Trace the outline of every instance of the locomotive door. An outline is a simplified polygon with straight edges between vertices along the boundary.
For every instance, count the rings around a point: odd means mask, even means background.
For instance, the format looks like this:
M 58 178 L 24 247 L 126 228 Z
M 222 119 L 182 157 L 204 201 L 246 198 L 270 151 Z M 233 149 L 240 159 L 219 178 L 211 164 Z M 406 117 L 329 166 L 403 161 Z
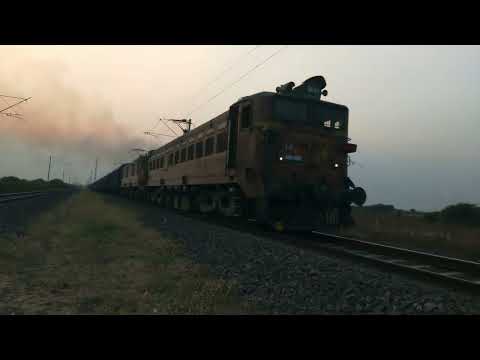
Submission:
M 239 106 L 235 105 L 230 107 L 228 117 L 228 139 L 227 152 L 226 169 L 236 168 L 237 152 L 237 145 L 238 123 Z

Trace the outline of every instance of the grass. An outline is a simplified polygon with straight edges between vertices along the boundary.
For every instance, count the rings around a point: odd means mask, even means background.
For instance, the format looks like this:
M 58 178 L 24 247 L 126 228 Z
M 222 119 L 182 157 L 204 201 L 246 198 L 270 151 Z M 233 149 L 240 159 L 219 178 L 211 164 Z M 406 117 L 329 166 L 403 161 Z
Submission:
M 357 224 L 349 229 L 344 229 L 340 232 L 345 235 L 391 245 L 432 252 L 445 255 L 480 261 L 480 228 L 463 225 L 446 224 L 438 223 L 430 223 L 421 216 L 409 216 L 405 214 L 400 215 L 396 212 L 386 213 L 380 213 L 369 210 L 365 208 L 353 208 L 353 215 Z
M 32 314 L 215 314 L 244 313 L 248 311 L 247 306 L 240 302 L 235 292 L 235 284 L 211 277 L 206 267 L 193 263 L 184 255 L 178 242 L 157 231 L 147 228 L 138 221 L 136 213 L 127 205 L 115 205 L 105 202 L 102 196 L 88 191 L 82 191 L 73 196 L 53 210 L 45 214 L 28 228 L 25 237 L 17 238 L 12 235 L 0 237 L 0 265 L 3 270 L 0 276 L 0 293 L 5 294 L 0 301 L 0 312 Z

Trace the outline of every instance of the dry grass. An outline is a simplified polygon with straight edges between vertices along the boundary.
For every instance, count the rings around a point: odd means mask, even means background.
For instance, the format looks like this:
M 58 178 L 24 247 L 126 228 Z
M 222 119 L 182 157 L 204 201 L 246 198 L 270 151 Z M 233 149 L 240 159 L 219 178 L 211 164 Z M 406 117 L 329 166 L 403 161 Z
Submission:
M 476 260 L 480 260 L 480 229 L 466 226 L 430 223 L 421 217 L 384 213 L 380 214 L 361 208 L 355 208 L 353 214 L 357 225 L 350 229 L 345 229 L 341 231 L 344 235 L 351 236 L 377 242 L 415 249 L 433 252 L 450 256 L 454 256 Z
M 0 313 L 57 314 L 189 314 L 242 313 L 248 310 L 234 295 L 235 284 L 210 277 L 206 268 L 192 263 L 182 255 L 182 250 L 178 243 L 153 230 L 145 228 L 136 218 L 136 213 L 127 206 L 116 206 L 108 204 L 98 195 L 87 191 L 78 193 L 30 226 L 25 237 L 4 236 L 0 240 L 0 291 L 3 295 L 0 304 Z

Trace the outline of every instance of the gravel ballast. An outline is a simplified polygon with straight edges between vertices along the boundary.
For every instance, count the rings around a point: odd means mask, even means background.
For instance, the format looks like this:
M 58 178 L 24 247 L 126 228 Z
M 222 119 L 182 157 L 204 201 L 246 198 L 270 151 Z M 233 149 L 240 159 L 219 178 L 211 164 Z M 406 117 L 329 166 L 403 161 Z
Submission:
M 219 277 L 236 282 L 239 295 L 256 308 L 260 313 L 275 314 L 480 314 L 480 296 L 457 292 L 437 284 L 422 282 L 357 262 L 353 259 L 342 258 L 306 250 L 265 238 L 185 217 L 180 214 L 146 205 L 138 204 L 145 225 L 154 227 L 175 237 L 184 244 L 186 253 L 196 262 L 207 265 L 212 273 Z

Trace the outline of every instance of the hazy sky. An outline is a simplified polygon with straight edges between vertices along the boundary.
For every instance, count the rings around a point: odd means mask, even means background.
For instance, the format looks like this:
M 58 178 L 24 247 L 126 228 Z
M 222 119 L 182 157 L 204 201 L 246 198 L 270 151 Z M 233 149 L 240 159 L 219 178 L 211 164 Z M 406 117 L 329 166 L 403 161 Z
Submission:
M 350 108 L 350 136 L 359 146 L 349 170 L 353 181 L 366 189 L 369 203 L 388 203 L 400 208 L 427 210 L 462 201 L 480 203 L 480 171 L 477 161 L 480 145 L 479 135 L 480 105 L 480 46 L 289 46 L 216 98 L 193 113 L 192 120 L 199 124 L 224 111 L 240 97 L 261 91 L 274 91 L 276 86 L 293 80 L 297 84 L 314 75 L 322 75 L 327 79 L 328 100 L 346 105 Z M 53 176 L 62 177 L 61 168 L 80 182 L 86 181 L 98 155 L 100 176 L 113 169 L 115 163 L 131 159 L 134 154 L 128 151 L 133 147 L 153 147 L 156 139 L 142 134 L 155 124 L 158 117 L 183 117 L 278 50 L 282 46 L 261 46 L 252 51 L 251 46 L 0 46 L 0 94 L 32 96 L 32 100 L 18 109 L 24 116 L 23 120 L 0 116 L 0 177 L 10 175 L 28 178 L 46 178 L 50 153 L 54 156 Z M 229 66 L 233 66 L 211 86 L 197 93 Z M 167 129 L 159 127 L 155 130 L 168 133 Z

